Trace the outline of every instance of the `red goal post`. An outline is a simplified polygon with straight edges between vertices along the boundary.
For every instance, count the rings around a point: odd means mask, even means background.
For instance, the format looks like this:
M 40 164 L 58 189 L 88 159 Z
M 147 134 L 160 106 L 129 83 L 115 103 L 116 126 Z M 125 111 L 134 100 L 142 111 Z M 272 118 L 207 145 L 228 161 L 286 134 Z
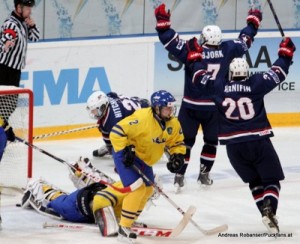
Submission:
M 15 135 L 31 143 L 32 143 L 33 133 L 33 92 L 28 89 L 20 88 L 13 86 L 0 86 L 0 115 L 2 119 L 6 119 L 14 131 Z M 0 186 L 11 187 L 24 188 L 29 178 L 32 178 L 32 148 L 16 140 L 13 143 L 8 141 L 0 165 Z

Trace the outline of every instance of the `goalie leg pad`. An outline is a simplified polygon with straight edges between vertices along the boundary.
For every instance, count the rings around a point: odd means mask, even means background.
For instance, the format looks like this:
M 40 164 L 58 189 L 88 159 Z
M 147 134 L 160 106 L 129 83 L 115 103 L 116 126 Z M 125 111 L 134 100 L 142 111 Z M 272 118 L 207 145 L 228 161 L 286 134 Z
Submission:
M 48 215 L 61 218 L 60 217 L 60 215 L 55 212 L 47 207 L 48 203 L 54 199 L 62 195 L 63 195 L 67 194 L 63 192 L 58 188 L 54 186 L 53 186 L 44 180 L 43 179 L 40 179 L 36 180 L 32 180 L 28 182 L 26 189 L 22 198 L 21 206 L 24 208 L 29 208 L 31 207 L 40 213 L 46 215 Z
M 104 208 L 96 210 L 94 213 L 95 216 L 95 220 L 99 228 L 102 235 L 103 236 L 116 236 L 118 232 L 118 225 L 116 217 L 113 209 L 112 206 L 109 206 Z

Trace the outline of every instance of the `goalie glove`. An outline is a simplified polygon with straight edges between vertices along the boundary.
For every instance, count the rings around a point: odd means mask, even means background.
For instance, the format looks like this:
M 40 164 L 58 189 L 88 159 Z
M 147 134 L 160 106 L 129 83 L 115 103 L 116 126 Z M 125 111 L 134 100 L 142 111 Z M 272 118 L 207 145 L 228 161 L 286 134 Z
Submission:
M 179 171 L 183 165 L 184 163 L 184 155 L 182 154 L 172 154 L 170 158 L 170 162 L 167 163 L 167 167 L 168 169 L 171 173 L 175 173 Z
M 170 18 L 171 15 L 169 9 L 166 13 L 165 4 L 160 4 L 155 10 L 155 16 L 157 21 L 156 28 L 157 31 L 164 31 L 170 28 L 171 25 Z
M 72 164 L 72 168 L 71 166 L 70 169 L 69 177 L 77 189 L 80 189 L 96 182 L 98 182 L 102 180 L 109 183 L 113 183 L 116 181 L 111 178 L 100 171 L 93 166 L 91 161 L 87 158 L 79 157 L 78 161 Z
M 256 9 L 251 9 L 248 11 L 248 15 L 246 19 L 246 20 L 248 24 L 253 24 L 253 26 L 257 29 L 258 29 L 262 20 L 262 12 L 260 10 Z

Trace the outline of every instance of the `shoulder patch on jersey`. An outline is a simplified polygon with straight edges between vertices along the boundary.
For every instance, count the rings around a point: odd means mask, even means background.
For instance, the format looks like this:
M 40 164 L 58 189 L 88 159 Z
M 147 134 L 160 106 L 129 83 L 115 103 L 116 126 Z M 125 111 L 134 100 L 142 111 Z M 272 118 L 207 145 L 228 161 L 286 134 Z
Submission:
M 280 83 L 280 77 L 279 79 L 277 72 L 276 74 L 277 71 L 272 69 L 268 71 L 267 74 L 269 74 L 276 84 Z M 280 74 L 280 71 L 279 72 Z
M 172 134 L 173 128 L 172 127 L 168 127 L 167 130 L 167 132 L 170 136 Z
M 181 39 L 180 38 L 176 47 L 176 49 L 181 50 L 183 46 L 185 43 L 185 41 Z

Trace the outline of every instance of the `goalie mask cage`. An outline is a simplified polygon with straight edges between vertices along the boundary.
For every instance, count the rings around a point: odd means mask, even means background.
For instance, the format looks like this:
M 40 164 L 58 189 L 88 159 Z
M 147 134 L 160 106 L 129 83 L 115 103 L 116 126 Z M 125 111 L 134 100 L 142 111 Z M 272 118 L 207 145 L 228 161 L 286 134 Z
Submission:
M 0 115 L 2 119 L 6 119 L 12 128 L 16 136 L 32 143 L 33 131 L 33 95 L 32 90 L 20 88 L 13 86 L 0 86 Z M 9 187 L 25 188 L 28 178 L 32 178 L 32 148 L 16 140 L 13 142 L 8 141 L 0 164 L 0 186 Z

